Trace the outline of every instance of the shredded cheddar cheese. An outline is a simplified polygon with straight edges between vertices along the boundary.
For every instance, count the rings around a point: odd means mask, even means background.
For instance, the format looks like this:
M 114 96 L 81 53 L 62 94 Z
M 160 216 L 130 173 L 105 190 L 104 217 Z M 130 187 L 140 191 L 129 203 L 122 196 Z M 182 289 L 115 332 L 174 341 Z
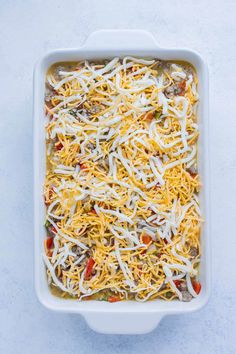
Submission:
M 197 143 L 199 134 L 197 120 L 198 84 L 195 70 L 188 63 L 175 63 L 126 57 L 122 59 L 117 58 L 105 63 L 93 63 L 85 62 L 56 64 L 47 72 L 45 103 L 47 159 L 47 169 L 44 190 L 46 209 L 46 225 L 48 233 L 44 257 L 49 282 L 54 290 L 59 288 L 60 296 L 70 296 L 80 299 L 98 299 L 113 302 L 126 299 L 141 301 L 158 298 L 167 300 L 178 298 L 186 302 L 198 294 L 195 284 L 199 274 L 201 217 L 198 195 L 200 184 L 197 168 Z

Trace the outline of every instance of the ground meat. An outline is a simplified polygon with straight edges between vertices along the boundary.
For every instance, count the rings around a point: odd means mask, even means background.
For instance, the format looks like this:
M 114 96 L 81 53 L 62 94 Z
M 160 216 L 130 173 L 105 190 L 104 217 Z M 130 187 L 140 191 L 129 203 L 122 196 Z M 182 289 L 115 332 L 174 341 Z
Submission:
M 191 166 L 191 167 L 187 169 L 187 171 L 191 176 L 192 177 L 194 178 L 198 173 L 198 172 L 195 166 Z
M 100 110 L 99 106 L 98 105 L 94 105 L 94 106 L 90 108 L 88 112 L 91 114 L 95 114 L 99 112 Z
M 107 168 L 109 167 L 109 160 L 107 159 L 100 159 L 98 162 L 98 166 L 101 171 L 103 172 L 107 172 Z
M 185 281 L 182 281 L 179 286 L 178 288 L 181 292 L 186 291 L 187 291 L 187 285 Z
M 192 246 L 190 249 L 189 255 L 190 254 L 193 258 L 197 257 L 198 253 L 198 249 L 196 247 Z
M 70 266 L 71 268 L 70 264 L 64 264 L 66 265 L 61 265 L 61 269 L 64 270 L 69 270 Z
M 181 94 L 182 92 L 182 91 L 181 87 L 177 84 L 173 85 L 172 85 L 168 87 L 164 90 L 164 93 L 166 97 L 171 99 L 172 98 L 177 95 Z
M 85 256 L 88 258 L 90 258 L 91 254 L 91 250 L 90 249 L 85 252 Z
M 167 286 L 166 285 L 164 281 L 159 289 L 159 291 L 161 291 L 165 289 L 166 289 Z
M 192 75 L 193 77 L 194 73 L 194 72 L 192 68 L 188 66 L 183 66 L 184 71 L 187 75 L 189 78 L 189 75 Z
M 53 89 L 49 83 L 47 83 L 45 87 L 45 100 L 46 102 L 50 102 L 53 96 L 56 95 L 56 91 Z
M 81 248 L 79 246 L 75 245 L 73 246 L 72 247 L 72 252 L 79 256 L 81 255 Z
M 170 69 L 171 65 L 171 63 L 166 62 L 162 60 L 156 62 L 154 67 L 152 68 L 157 69 L 162 69 L 162 70 L 166 69 L 168 71 Z
M 184 302 L 188 302 L 192 300 L 192 295 L 187 291 L 183 291 L 181 292 L 182 294 L 182 301 Z
M 96 145 L 90 142 L 86 145 L 86 147 L 87 149 L 91 151 L 91 152 L 95 149 Z
M 61 80 L 61 76 L 60 71 L 64 71 L 66 68 L 62 66 L 57 66 L 55 70 L 54 75 L 56 79 L 57 80 Z

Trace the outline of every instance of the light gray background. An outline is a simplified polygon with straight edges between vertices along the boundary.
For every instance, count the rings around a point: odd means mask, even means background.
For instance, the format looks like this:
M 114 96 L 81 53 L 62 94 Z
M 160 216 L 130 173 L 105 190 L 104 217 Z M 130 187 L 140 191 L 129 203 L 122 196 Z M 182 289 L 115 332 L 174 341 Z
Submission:
M 236 240 L 235 228 L 236 160 L 236 77 L 235 73 L 236 61 L 236 1 L 184 0 L 169 1 L 147 0 L 140 1 L 130 0 L 82 0 L 26 1 L 0 0 L 0 181 L 1 190 L 0 209 L 0 223 L 1 227 L 0 248 L 0 354 L 46 354 L 50 353 L 65 354 L 111 354 L 115 353 L 130 354 L 136 353 L 155 354 L 236 353 L 236 267 L 235 262 Z M 148 335 L 134 336 L 109 336 L 96 334 L 89 329 L 81 317 L 73 315 L 62 315 L 51 312 L 42 307 L 36 299 L 33 282 L 32 173 L 32 71 L 36 60 L 49 50 L 59 47 L 73 47 L 80 46 L 90 32 L 103 28 L 121 28 L 146 29 L 152 32 L 161 46 L 172 47 L 188 47 L 199 51 L 209 64 L 210 76 L 210 127 L 212 180 L 211 184 L 212 200 L 212 217 L 213 291 L 209 304 L 202 310 L 196 313 L 183 316 L 173 316 L 165 318 L 157 329 Z

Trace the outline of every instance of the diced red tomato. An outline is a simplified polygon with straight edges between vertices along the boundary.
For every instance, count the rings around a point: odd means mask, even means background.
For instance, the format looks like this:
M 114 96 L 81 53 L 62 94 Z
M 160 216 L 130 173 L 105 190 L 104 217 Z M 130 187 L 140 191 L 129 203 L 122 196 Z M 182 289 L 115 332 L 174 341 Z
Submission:
M 154 113 L 153 112 L 149 112 L 144 115 L 143 116 L 143 120 L 150 121 L 154 118 Z
M 188 171 L 188 172 L 192 178 L 194 178 L 199 174 L 197 173 L 193 173 L 195 172 Z
M 178 84 L 180 85 L 178 85 L 181 90 L 181 93 L 178 95 L 183 96 L 186 88 L 186 81 L 183 81 Z
M 52 231 L 50 232 L 57 233 L 57 231 L 55 227 L 53 225 L 50 230 Z
M 97 214 L 96 210 L 93 208 L 89 211 L 93 214 Z
M 48 257 L 52 257 L 53 251 L 54 250 L 48 250 L 47 255 Z
M 179 288 L 180 284 L 181 284 L 181 281 L 179 280 L 174 280 L 174 283 L 177 288 Z
M 111 303 L 117 302 L 122 300 L 118 297 L 114 296 L 110 296 L 109 298 L 108 296 L 108 301 Z
M 84 276 L 85 280 L 89 279 L 90 275 L 91 276 L 93 269 L 93 267 L 95 263 L 94 259 L 92 258 L 93 257 L 89 258 L 86 266 L 85 277 Z
M 147 245 L 152 242 L 152 240 L 151 236 L 144 234 L 146 235 L 142 235 L 142 242 L 146 245 Z
M 85 164 L 81 163 L 80 165 L 80 169 L 83 170 L 88 170 L 88 166 Z
M 53 237 L 49 237 L 48 239 L 47 237 L 46 244 L 48 250 L 52 248 L 53 246 Z
M 179 83 L 179 87 L 183 90 L 185 90 L 186 86 L 186 81 L 183 81 Z
M 63 148 L 63 144 L 61 142 L 57 142 L 55 145 L 56 150 L 59 151 Z
M 193 288 L 197 295 L 198 294 L 199 294 L 201 290 L 201 284 L 199 282 L 193 281 L 192 282 Z

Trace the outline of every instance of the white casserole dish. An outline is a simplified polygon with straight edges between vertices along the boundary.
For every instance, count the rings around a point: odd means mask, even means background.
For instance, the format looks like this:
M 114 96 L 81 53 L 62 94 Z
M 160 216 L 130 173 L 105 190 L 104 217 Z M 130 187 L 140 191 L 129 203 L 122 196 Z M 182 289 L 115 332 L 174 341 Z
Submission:
M 145 31 L 129 30 L 102 30 L 91 34 L 83 46 L 77 49 L 65 49 L 54 51 L 44 56 L 36 66 L 34 74 L 34 222 L 35 244 L 35 284 L 37 296 L 42 304 L 52 310 L 69 313 L 75 313 L 83 315 L 90 327 L 97 332 L 116 334 L 141 334 L 146 333 L 154 329 L 163 317 L 169 314 L 178 314 L 190 312 L 200 309 L 208 300 L 210 289 L 210 257 L 209 234 L 209 187 L 208 146 L 208 75 L 207 66 L 199 55 L 192 51 L 184 49 L 164 49 L 159 47 L 151 34 Z M 44 262 L 42 257 L 45 234 L 44 220 L 45 216 L 45 209 L 43 195 L 43 187 L 45 172 L 45 140 L 44 95 L 45 75 L 48 69 L 53 63 L 63 61 L 75 61 L 83 59 L 105 59 L 117 56 L 121 57 L 131 55 L 139 57 L 150 57 L 168 60 L 181 60 L 190 62 L 197 70 L 199 81 L 199 93 L 200 97 L 199 108 L 199 127 L 200 131 L 199 148 L 199 171 L 203 185 L 200 196 L 201 206 L 205 221 L 203 226 L 201 239 L 202 247 L 202 254 L 200 276 L 202 290 L 198 297 L 189 302 L 182 302 L 178 300 L 170 302 L 158 300 L 141 303 L 133 301 L 127 301 L 114 303 L 95 301 L 89 301 L 79 302 L 75 300 L 58 298 L 51 294 L 47 282 Z

